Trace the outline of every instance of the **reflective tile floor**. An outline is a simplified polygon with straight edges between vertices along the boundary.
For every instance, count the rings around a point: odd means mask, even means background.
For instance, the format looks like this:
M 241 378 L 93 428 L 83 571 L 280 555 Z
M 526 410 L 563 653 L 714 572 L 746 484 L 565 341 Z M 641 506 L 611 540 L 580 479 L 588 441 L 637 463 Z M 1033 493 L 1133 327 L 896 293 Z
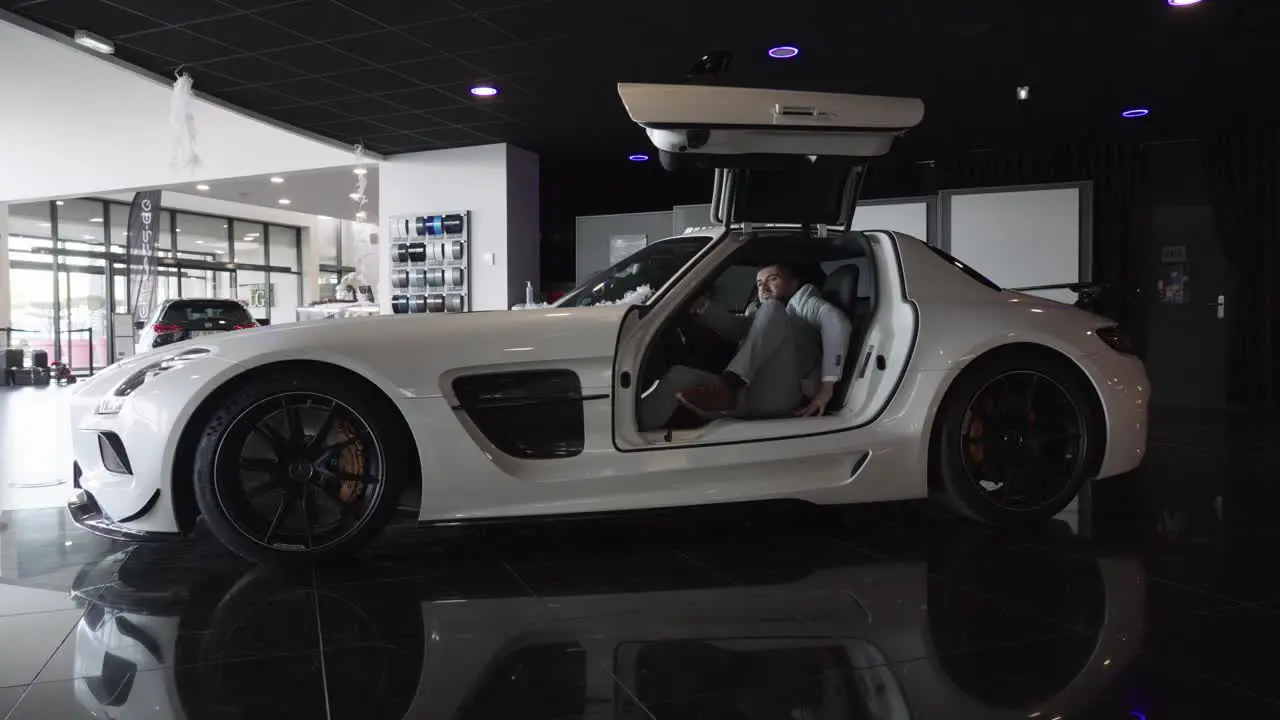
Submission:
M 74 528 L 61 510 L 22 509 L 0 515 L 0 718 L 350 718 L 787 720 L 1044 718 L 1195 719 L 1280 717 L 1280 685 L 1274 682 L 1280 634 L 1280 525 L 1274 522 L 1280 464 L 1265 453 L 1273 435 L 1184 417 L 1161 426 L 1143 471 L 1095 487 L 1073 511 L 1036 530 L 989 532 L 914 503 L 827 510 L 785 506 L 723 508 L 636 518 L 439 533 L 395 528 L 356 562 L 284 572 L 246 565 L 202 536 L 181 544 L 132 546 L 100 540 Z

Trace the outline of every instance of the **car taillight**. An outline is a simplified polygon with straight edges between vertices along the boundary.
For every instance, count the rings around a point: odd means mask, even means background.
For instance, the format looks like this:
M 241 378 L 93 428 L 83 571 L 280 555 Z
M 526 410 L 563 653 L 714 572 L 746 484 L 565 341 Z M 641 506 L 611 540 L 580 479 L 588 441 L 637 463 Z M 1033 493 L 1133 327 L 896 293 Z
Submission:
M 259 326 L 255 324 L 242 324 L 240 325 L 235 325 L 232 330 L 238 330 L 251 329 Z
M 1117 326 L 1110 326 L 1097 329 L 1094 334 L 1112 349 L 1119 353 L 1131 355 L 1136 355 L 1137 352 L 1135 347 L 1127 336 Z
M 152 330 L 157 334 L 167 334 L 181 332 L 182 328 L 181 327 L 160 323 L 152 325 Z

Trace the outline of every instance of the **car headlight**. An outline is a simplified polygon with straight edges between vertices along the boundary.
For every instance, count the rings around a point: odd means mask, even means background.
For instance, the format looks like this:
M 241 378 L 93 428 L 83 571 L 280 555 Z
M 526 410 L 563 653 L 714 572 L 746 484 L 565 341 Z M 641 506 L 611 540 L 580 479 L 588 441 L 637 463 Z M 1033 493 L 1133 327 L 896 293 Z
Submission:
M 1110 326 L 1096 329 L 1095 334 L 1100 340 L 1112 349 L 1122 354 L 1131 355 L 1136 355 L 1137 351 L 1127 335 L 1116 326 Z
M 198 357 L 208 354 L 209 350 L 201 348 L 193 348 L 149 364 L 136 371 L 115 387 L 111 394 L 100 401 L 95 411 L 97 415 L 114 415 L 119 413 L 133 393 L 158 374 L 177 368 Z

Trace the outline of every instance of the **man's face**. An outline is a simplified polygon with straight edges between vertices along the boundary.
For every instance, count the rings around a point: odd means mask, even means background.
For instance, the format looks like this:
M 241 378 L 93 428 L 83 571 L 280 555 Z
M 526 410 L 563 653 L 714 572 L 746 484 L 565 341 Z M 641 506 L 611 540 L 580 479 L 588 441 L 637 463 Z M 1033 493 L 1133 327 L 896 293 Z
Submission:
M 785 269 L 775 265 L 762 268 L 758 271 L 756 281 L 759 298 L 762 302 L 774 299 L 786 302 L 798 289 L 796 280 L 788 275 Z

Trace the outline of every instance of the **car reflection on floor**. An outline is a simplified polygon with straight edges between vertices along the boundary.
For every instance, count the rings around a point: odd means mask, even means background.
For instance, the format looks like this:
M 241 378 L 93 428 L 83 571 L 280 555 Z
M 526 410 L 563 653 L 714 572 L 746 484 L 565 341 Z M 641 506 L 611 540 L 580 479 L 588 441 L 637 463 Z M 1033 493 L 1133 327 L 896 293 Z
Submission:
M 204 717 L 215 707 L 242 717 L 311 715 L 328 711 L 331 717 L 552 718 L 1054 718 L 1091 702 L 1133 657 L 1142 640 L 1143 570 L 1136 560 L 1098 555 L 1059 524 L 1018 542 L 962 524 L 950 524 L 933 536 L 874 557 L 841 540 L 812 535 L 777 540 L 748 534 L 682 540 L 677 549 L 629 538 L 597 551 L 582 537 L 540 542 L 475 540 L 365 560 L 347 567 L 285 571 L 250 567 L 213 546 L 192 545 L 178 562 L 173 548 L 141 546 L 82 569 L 76 584 L 88 608 L 75 634 L 76 701 L 101 717 Z

